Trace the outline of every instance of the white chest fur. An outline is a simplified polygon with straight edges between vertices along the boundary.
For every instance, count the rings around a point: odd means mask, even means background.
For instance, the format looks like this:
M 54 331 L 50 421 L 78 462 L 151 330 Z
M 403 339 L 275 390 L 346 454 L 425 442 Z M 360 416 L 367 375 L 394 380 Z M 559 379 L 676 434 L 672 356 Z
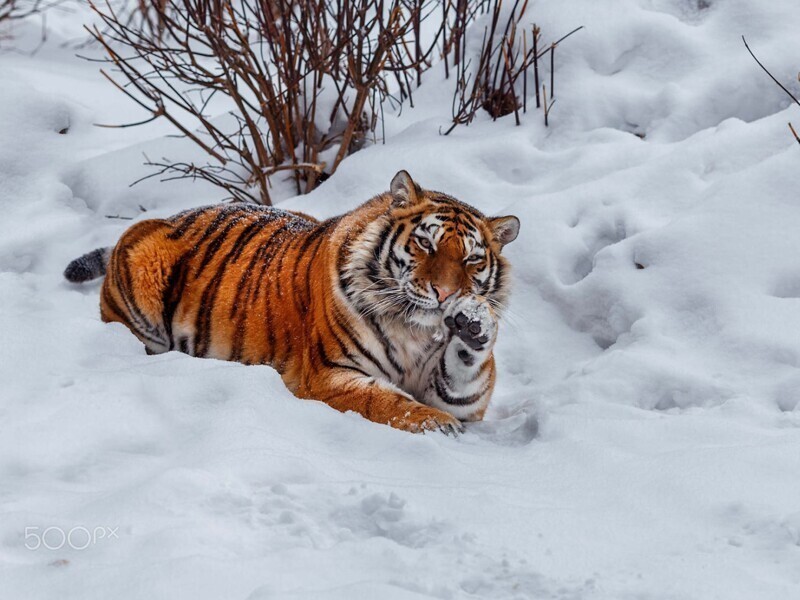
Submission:
M 377 335 L 371 336 L 368 344 L 375 355 L 385 357 L 384 365 L 390 376 L 391 382 L 417 399 L 422 400 L 431 380 L 432 373 L 444 350 L 445 336 L 441 328 L 423 328 L 416 325 L 393 320 L 388 322 L 381 322 L 380 326 L 382 341 Z

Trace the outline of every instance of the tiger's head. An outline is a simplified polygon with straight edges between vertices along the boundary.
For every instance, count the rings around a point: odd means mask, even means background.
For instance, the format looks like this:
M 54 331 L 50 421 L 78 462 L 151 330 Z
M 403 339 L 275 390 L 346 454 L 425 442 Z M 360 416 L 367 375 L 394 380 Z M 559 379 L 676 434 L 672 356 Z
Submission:
M 504 307 L 509 289 L 509 263 L 501 253 L 503 247 L 517 237 L 520 224 L 516 216 L 487 217 L 474 208 L 448 195 L 423 189 L 413 181 L 407 171 L 401 171 L 392 179 L 387 211 L 376 222 L 370 225 L 359 252 L 354 253 L 348 272 L 350 287 L 360 310 L 372 314 L 396 315 L 411 323 L 428 327 L 439 325 L 447 305 L 461 295 L 469 294 L 484 296 L 499 312 Z M 376 200 L 386 202 L 386 194 Z

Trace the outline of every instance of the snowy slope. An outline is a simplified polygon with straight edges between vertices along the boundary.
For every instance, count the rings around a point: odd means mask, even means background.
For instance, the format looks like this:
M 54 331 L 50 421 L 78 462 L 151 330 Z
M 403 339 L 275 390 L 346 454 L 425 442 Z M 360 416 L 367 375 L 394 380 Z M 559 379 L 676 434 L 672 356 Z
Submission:
M 498 341 L 499 385 L 486 419 L 458 439 L 409 435 L 291 397 L 274 370 L 172 354 L 150 357 L 124 327 L 99 322 L 98 284 L 71 286 L 60 278 L 66 262 L 89 249 L 112 243 L 132 221 L 109 217 L 151 218 L 220 199 L 219 191 L 196 182 L 127 184 L 147 173 L 142 156 L 194 152 L 164 125 L 108 130 L 91 125 L 144 118 L 88 64 L 61 46 L 87 17 L 83 10 L 52 15 L 50 40 L 37 54 L 0 53 L 0 598 L 461 599 L 787 599 L 800 597 L 800 153 L 785 124 L 800 115 L 743 50 L 741 34 L 783 83 L 798 92 L 800 5 L 794 0 L 574 0 L 568 3 L 541 0 L 530 5 L 546 36 L 556 37 L 582 23 L 586 28 L 558 50 L 557 99 L 549 129 L 533 111 L 520 126 L 483 119 L 444 138 L 437 133 L 449 119 L 448 85 L 432 73 L 415 98 L 419 106 L 387 120 L 388 142 L 354 155 L 315 193 L 283 203 L 324 217 L 346 210 L 385 188 L 395 171 L 405 167 L 423 186 L 446 191 L 492 214 L 518 214 L 522 233 L 507 251 L 515 267 L 513 304 Z M 61 532 L 73 532 L 73 543 L 28 550 L 48 527 L 47 546 L 59 545 Z M 39 30 L 31 23 L 17 44 L 33 44 Z

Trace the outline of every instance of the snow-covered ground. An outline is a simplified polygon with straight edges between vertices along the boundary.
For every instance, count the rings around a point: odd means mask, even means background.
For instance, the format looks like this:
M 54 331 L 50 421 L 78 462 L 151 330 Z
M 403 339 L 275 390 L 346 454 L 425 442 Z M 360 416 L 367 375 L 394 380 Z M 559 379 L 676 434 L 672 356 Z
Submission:
M 191 182 L 127 184 L 148 172 L 141 157 L 194 152 L 162 123 L 130 129 L 97 129 L 93 124 L 132 121 L 146 117 L 61 41 L 77 36 L 86 11 L 51 14 L 49 41 L 34 55 L 6 51 L 0 59 L 0 598 L 459 599 L 800 599 L 800 149 L 785 124 L 800 114 L 758 68 L 742 46 L 741 34 L 783 83 L 798 92 L 800 5 L 796 0 L 542 0 L 531 3 L 531 14 L 552 39 L 582 23 L 586 28 L 558 49 L 557 104 L 545 129 L 540 113 L 530 112 L 521 127 L 483 119 L 444 138 L 437 132 L 449 119 L 448 85 L 431 74 L 415 98 L 418 108 L 387 118 L 388 143 L 355 154 L 315 193 L 283 203 L 325 217 L 348 209 L 387 187 L 396 170 L 406 168 L 422 185 L 451 193 L 491 214 L 517 214 L 523 223 L 520 238 L 507 249 L 515 268 L 512 309 L 498 339 L 499 385 L 487 418 L 459 438 L 407 434 L 291 397 L 274 370 L 170 354 L 150 357 L 125 328 L 99 322 L 97 284 L 72 286 L 60 276 L 69 259 L 115 240 L 132 221 L 112 217 L 151 218 L 220 199 L 219 190 Z M 33 46 L 39 29 L 32 23 L 18 30 L 17 47 Z

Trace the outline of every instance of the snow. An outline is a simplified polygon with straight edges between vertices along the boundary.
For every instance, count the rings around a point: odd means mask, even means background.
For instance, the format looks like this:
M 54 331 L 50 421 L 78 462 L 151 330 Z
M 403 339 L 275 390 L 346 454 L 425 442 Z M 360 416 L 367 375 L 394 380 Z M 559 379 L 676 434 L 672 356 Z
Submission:
M 497 338 L 498 387 L 486 419 L 457 439 L 400 432 L 291 397 L 273 369 L 168 354 L 150 357 L 123 326 L 99 322 L 97 284 L 70 286 L 60 276 L 69 259 L 116 240 L 131 220 L 161 216 L 219 200 L 220 192 L 201 182 L 127 184 L 149 173 L 141 155 L 191 158 L 196 151 L 160 123 L 129 129 L 100 129 L 92 124 L 138 121 L 146 116 L 61 42 L 75 37 L 88 13 L 80 6 L 50 15 L 51 35 L 38 53 L 0 53 L 0 474 L 0 598 L 298 598 L 775 599 L 800 597 L 800 203 L 797 178 L 800 152 L 785 123 L 800 124 L 800 113 L 757 67 L 741 44 L 741 34 L 783 84 L 798 93 L 800 5 L 792 0 L 652 0 L 538 1 L 529 9 L 547 38 L 586 25 L 557 50 L 556 102 L 548 129 L 537 112 L 492 123 L 486 116 L 446 137 L 438 134 L 450 117 L 449 83 L 432 71 L 410 107 L 387 119 L 387 142 L 352 155 L 316 192 L 281 203 L 321 217 L 341 213 L 387 187 L 396 170 L 407 169 L 422 185 L 450 193 L 492 215 L 516 214 L 523 223 L 519 239 L 506 248 L 515 270 L 511 308 Z M 60 532 L 97 535 L 86 548 L 30 549 L 30 534 L 49 529 L 48 546 L 58 546 Z M 18 47 L 34 46 L 40 30 L 34 21 L 18 31 Z

